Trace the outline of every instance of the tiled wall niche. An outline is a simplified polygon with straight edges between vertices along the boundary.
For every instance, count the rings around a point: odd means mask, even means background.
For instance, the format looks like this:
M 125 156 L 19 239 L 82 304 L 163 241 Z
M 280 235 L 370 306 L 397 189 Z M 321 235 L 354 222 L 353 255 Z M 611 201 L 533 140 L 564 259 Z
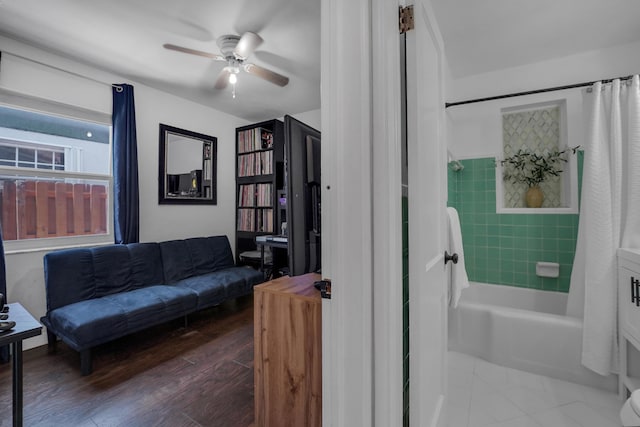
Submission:
M 500 110 L 502 159 L 512 156 L 521 150 L 541 156 L 552 152 L 564 150 L 570 146 L 567 125 L 567 110 L 566 99 L 505 108 Z M 578 185 L 576 157 L 569 152 L 564 156 L 568 163 L 558 165 L 563 171 L 559 177 L 551 175 L 539 185 L 545 195 L 541 209 L 546 209 L 553 213 L 578 213 L 578 201 L 576 189 Z M 528 213 L 524 200 L 524 195 L 528 189 L 527 183 L 516 183 L 500 179 L 496 181 L 497 200 L 497 212 L 502 213 Z M 496 170 L 497 177 L 501 177 L 504 171 L 499 161 Z
M 514 155 L 521 150 L 527 151 L 538 155 L 559 150 L 561 146 L 562 132 L 561 120 L 564 115 L 559 103 L 546 106 L 513 111 L 509 109 L 502 111 L 503 151 L 503 156 L 508 157 Z M 524 208 L 524 195 L 529 187 L 524 183 L 515 183 L 508 181 L 503 181 L 503 203 L 505 208 Z M 560 177 L 552 176 L 540 185 L 545 195 L 542 208 L 551 208 L 563 207 L 562 189 Z

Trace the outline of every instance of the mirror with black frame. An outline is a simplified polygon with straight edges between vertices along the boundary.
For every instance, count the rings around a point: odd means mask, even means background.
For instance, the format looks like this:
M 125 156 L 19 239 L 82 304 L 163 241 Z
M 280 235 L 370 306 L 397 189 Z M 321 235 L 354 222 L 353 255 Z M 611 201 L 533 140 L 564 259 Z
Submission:
M 216 172 L 217 138 L 210 136 L 178 128 L 164 124 L 159 124 L 159 204 L 216 204 Z

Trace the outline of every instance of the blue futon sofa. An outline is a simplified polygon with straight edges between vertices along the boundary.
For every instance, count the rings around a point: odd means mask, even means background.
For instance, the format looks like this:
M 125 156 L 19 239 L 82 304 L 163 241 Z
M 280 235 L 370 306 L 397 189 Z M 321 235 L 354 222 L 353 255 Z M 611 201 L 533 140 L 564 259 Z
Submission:
M 252 293 L 253 286 L 263 281 L 263 274 L 251 268 L 235 266 L 229 242 L 225 235 L 150 243 L 140 243 L 64 250 L 47 253 L 44 257 L 47 314 L 40 319 L 47 329 L 48 345 L 53 348 L 58 338 L 80 353 L 82 376 L 92 372 L 91 348 L 115 339 L 223 302 L 230 299 Z

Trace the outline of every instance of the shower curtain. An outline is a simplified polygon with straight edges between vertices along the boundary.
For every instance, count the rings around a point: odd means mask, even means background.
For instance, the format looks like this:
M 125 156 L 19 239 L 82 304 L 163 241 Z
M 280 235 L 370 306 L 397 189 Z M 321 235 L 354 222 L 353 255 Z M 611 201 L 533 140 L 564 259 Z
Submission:
M 616 79 L 610 84 L 596 83 L 585 95 L 587 118 L 587 129 L 584 147 L 584 164 L 578 236 L 575 259 L 572 271 L 567 314 L 584 319 L 582 361 L 584 366 L 602 375 L 618 371 L 616 252 L 618 247 L 631 247 L 640 248 L 640 223 L 637 219 L 637 213 L 640 209 L 640 85 L 638 74 L 631 79 L 631 85 Z

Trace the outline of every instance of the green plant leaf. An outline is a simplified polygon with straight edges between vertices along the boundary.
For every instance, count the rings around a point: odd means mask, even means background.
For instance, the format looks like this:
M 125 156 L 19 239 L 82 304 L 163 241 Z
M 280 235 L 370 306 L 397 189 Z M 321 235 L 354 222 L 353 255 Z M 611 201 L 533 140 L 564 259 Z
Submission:
M 537 185 L 543 182 L 550 176 L 559 176 L 562 171 L 562 164 L 568 162 L 566 156 L 570 153 L 575 154 L 580 146 L 576 146 L 559 151 L 555 150 L 540 154 L 533 153 L 521 148 L 515 154 L 500 161 L 503 168 L 503 179 L 515 183 L 525 183 L 529 186 Z

